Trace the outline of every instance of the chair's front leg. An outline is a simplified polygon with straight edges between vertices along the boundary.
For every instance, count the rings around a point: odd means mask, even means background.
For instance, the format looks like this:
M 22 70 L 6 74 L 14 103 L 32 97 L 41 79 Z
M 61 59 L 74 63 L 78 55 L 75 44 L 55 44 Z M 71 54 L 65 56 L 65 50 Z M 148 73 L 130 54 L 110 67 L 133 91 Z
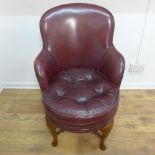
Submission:
M 100 145 L 101 150 L 105 150 L 106 148 L 105 144 L 104 143 L 104 142 L 106 138 L 109 134 L 113 126 L 114 122 L 114 120 L 113 120 L 103 128 L 99 130 L 102 132 L 101 138 Z
M 49 128 L 51 135 L 52 133 L 53 139 L 52 146 L 57 146 L 58 142 L 57 138 L 56 127 L 51 123 L 53 122 L 49 121 L 50 120 L 46 117 L 48 116 L 45 117 L 47 125 L 48 129 Z

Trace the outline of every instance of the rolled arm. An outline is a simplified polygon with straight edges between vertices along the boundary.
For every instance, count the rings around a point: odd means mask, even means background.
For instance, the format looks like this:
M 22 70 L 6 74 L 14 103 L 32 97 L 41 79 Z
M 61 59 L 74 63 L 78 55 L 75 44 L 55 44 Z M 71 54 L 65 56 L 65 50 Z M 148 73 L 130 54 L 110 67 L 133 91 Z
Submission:
M 123 77 L 125 66 L 125 61 L 123 56 L 116 50 L 114 46 L 111 46 L 106 53 L 102 60 L 100 64 L 100 69 L 103 74 L 111 81 L 114 85 L 119 87 L 121 83 Z
M 34 67 L 35 71 L 40 87 L 42 91 L 48 87 L 52 77 L 56 74 L 58 69 L 56 63 L 53 58 L 52 55 L 50 55 L 47 51 L 43 50 L 42 50 L 36 58 L 34 63 Z

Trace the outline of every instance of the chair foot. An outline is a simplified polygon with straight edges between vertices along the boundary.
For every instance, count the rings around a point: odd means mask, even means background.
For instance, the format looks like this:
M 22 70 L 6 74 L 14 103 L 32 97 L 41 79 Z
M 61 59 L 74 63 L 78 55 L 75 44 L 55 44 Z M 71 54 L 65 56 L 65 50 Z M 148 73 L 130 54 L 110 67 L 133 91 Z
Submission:
M 58 145 L 58 142 L 53 140 L 52 145 L 53 147 L 54 145 L 54 147 Z
M 46 117 L 45 117 L 48 129 L 49 129 L 51 134 L 52 134 L 53 138 L 52 146 L 54 146 L 54 147 L 58 145 L 57 135 L 56 128 L 52 123 L 53 122 L 49 121 L 50 120 Z
M 106 146 L 104 144 L 100 144 L 100 149 L 104 151 L 105 149 L 106 151 Z
M 105 143 L 104 145 L 105 140 L 109 134 L 113 126 L 114 122 L 114 120 L 113 120 L 103 128 L 99 130 L 102 132 L 100 144 L 100 149 L 102 150 L 106 150 L 106 148 Z

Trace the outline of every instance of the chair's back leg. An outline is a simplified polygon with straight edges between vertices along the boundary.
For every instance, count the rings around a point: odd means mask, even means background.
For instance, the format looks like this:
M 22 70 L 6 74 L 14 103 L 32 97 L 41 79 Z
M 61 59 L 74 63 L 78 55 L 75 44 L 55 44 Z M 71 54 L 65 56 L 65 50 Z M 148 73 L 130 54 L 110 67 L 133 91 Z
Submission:
M 109 134 L 113 126 L 114 122 L 114 120 L 113 120 L 103 128 L 99 130 L 102 132 L 101 138 L 100 145 L 101 150 L 105 150 L 106 148 L 105 144 L 104 143 L 104 142 L 106 138 Z
M 53 138 L 52 146 L 57 146 L 58 144 L 57 136 L 56 129 L 56 128 L 52 123 L 47 117 L 46 115 L 45 117 L 46 121 L 48 129 L 49 129 L 51 134 L 52 134 Z

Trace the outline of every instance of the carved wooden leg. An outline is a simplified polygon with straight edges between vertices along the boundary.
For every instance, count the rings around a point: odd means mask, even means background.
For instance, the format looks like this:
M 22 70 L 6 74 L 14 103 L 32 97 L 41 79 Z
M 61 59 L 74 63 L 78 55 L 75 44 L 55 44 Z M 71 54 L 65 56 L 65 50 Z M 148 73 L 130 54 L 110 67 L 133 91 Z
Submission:
M 102 132 L 101 138 L 100 145 L 101 150 L 106 150 L 106 146 L 105 146 L 104 142 L 106 138 L 109 134 L 113 126 L 114 122 L 114 120 L 113 120 L 103 128 L 99 130 Z
M 56 127 L 51 123 L 53 122 L 49 121 L 47 117 L 45 117 L 47 125 L 48 129 L 49 128 L 51 135 L 52 133 L 53 139 L 52 146 L 57 146 L 58 142 L 57 138 Z

